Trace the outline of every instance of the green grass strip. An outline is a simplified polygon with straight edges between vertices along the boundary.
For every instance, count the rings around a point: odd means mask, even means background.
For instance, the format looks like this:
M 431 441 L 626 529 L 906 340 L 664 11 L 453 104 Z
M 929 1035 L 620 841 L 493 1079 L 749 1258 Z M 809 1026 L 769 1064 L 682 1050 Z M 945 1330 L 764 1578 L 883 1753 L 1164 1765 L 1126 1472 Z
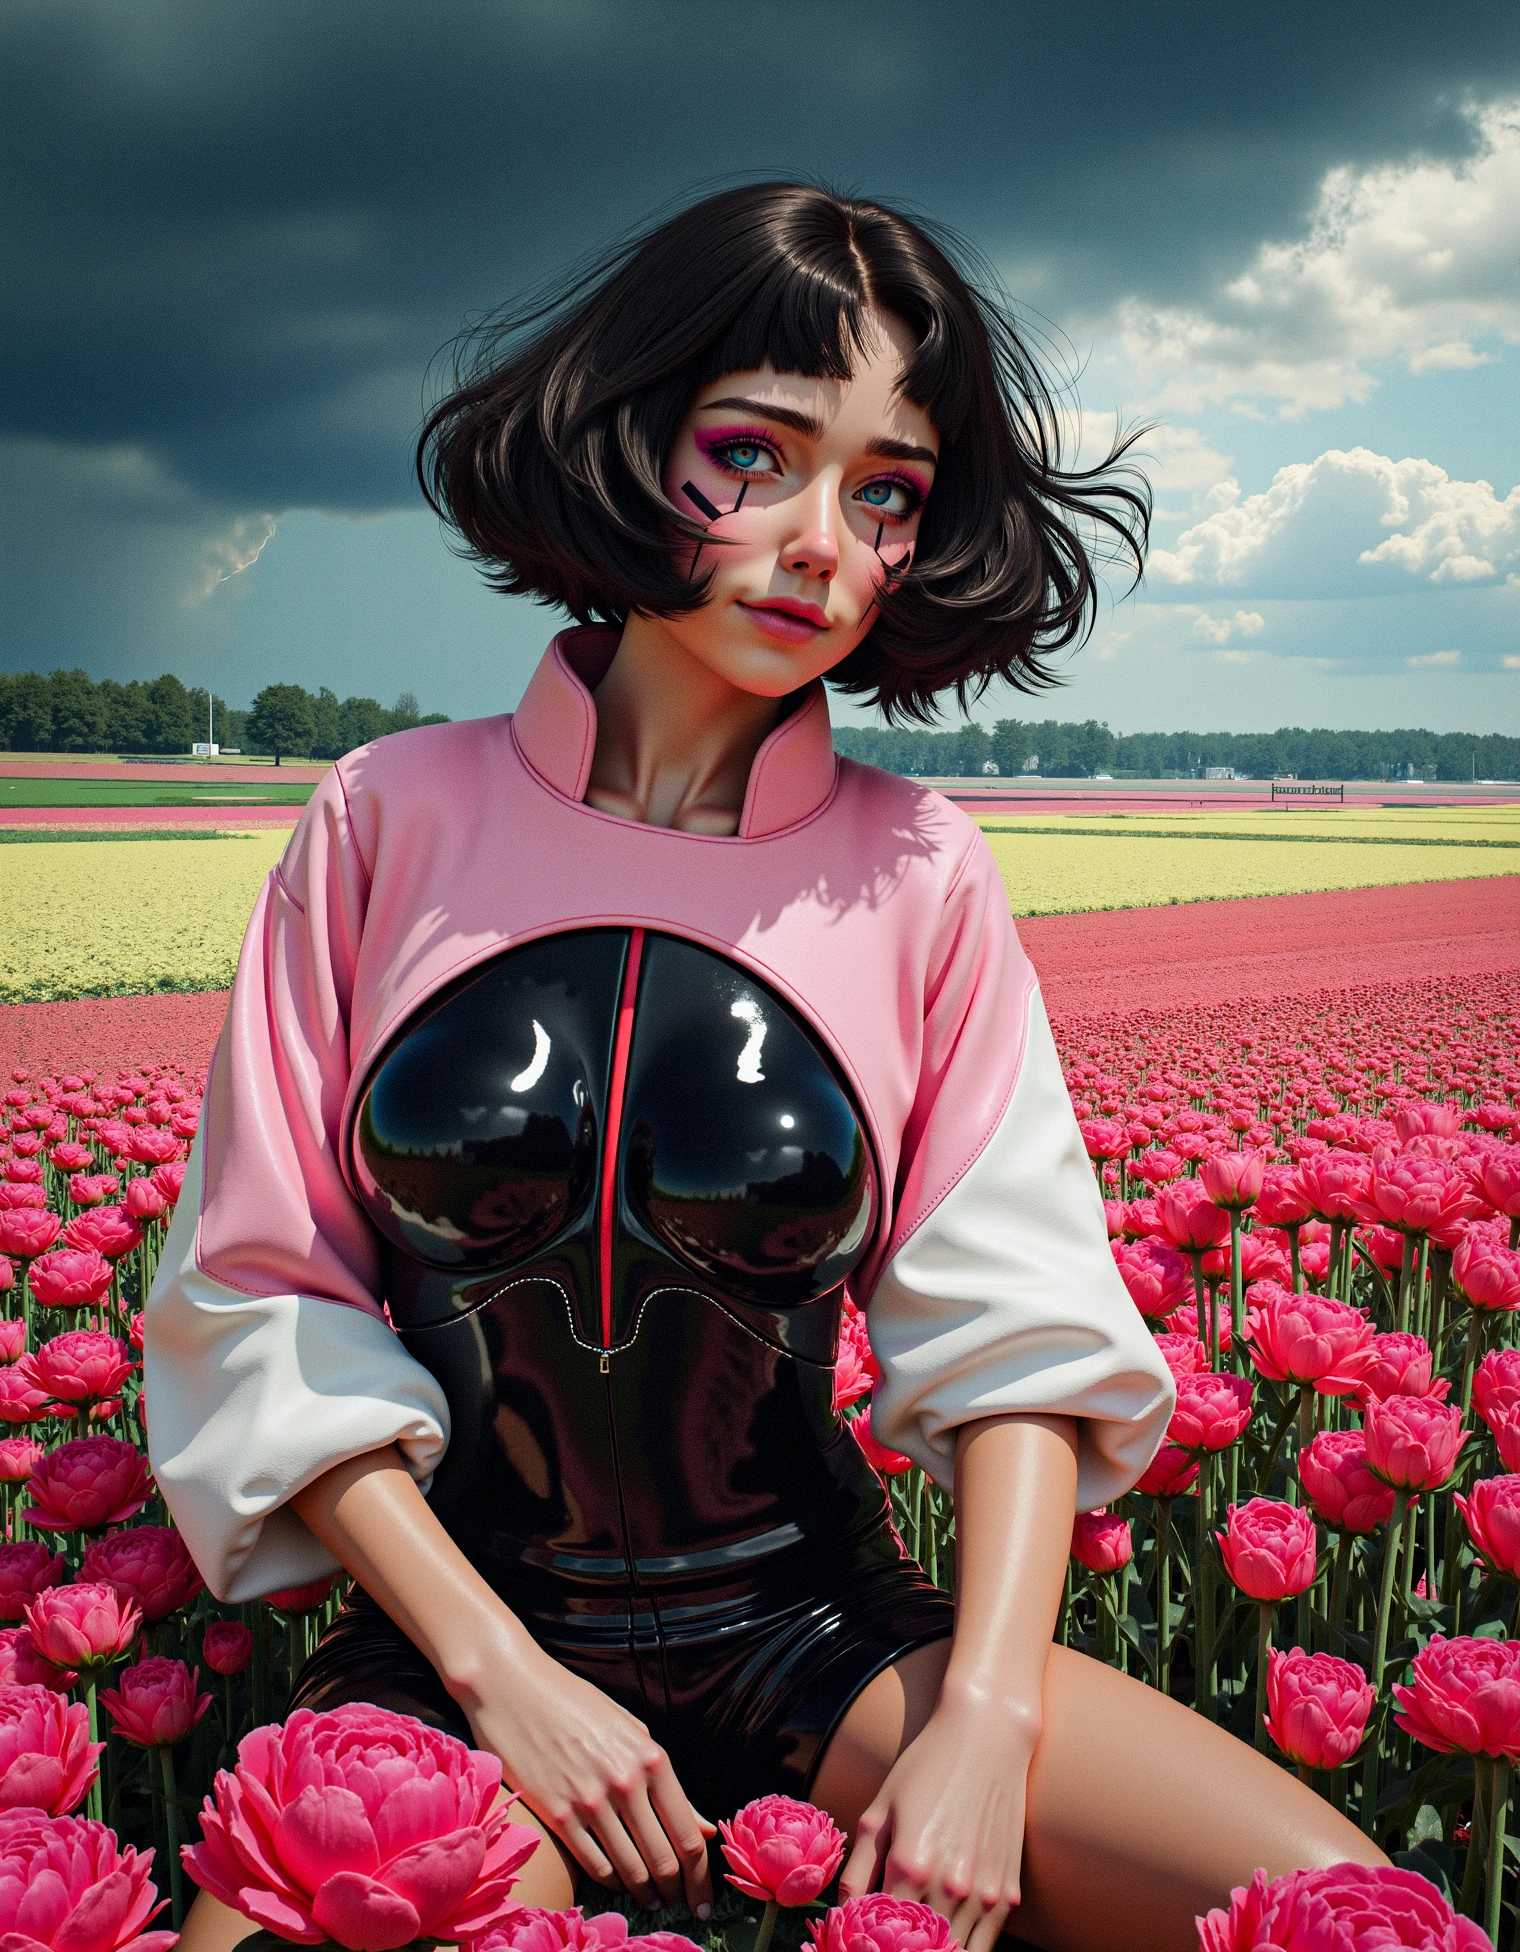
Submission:
M 185 830 L 167 829 L 127 829 L 34 828 L 14 829 L 0 827 L 0 845 L 52 842 L 113 842 L 221 840 L 246 837 L 242 831 L 228 832 L 200 828 Z

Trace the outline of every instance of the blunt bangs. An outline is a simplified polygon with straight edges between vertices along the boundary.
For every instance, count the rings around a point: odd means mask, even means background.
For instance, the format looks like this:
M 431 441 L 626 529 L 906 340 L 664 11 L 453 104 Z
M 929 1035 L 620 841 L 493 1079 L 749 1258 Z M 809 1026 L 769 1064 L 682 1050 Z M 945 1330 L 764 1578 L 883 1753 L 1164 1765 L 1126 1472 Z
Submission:
M 1120 438 L 1096 469 L 1062 469 L 1059 419 L 1050 389 L 991 279 L 948 233 L 881 205 L 798 184 L 759 184 L 723 192 L 622 243 L 547 292 L 488 319 L 456 345 L 448 390 L 426 416 L 416 458 L 422 491 L 496 589 L 563 606 L 576 620 L 622 623 L 631 612 L 671 616 L 701 607 L 711 578 L 687 579 L 671 537 L 699 540 L 705 530 L 664 496 L 662 467 L 695 391 L 728 373 L 761 368 L 841 381 L 851 376 L 874 310 L 896 315 L 918 342 L 901 389 L 938 429 L 942 452 L 910 568 L 882 588 L 873 629 L 826 682 L 881 708 L 889 721 L 932 721 L 947 693 L 963 707 L 998 677 L 1027 692 L 1058 682 L 1049 654 L 1087 636 L 1096 610 L 1096 565 L 1125 560 L 1138 581 L 1148 534 L 1149 489 L 1125 457 L 1138 434 Z

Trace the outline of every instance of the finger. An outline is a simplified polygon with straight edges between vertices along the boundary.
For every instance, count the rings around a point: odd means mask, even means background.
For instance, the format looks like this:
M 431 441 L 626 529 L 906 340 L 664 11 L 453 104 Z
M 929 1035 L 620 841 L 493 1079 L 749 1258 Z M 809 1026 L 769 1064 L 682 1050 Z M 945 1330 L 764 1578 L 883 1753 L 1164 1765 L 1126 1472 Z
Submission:
M 862 1815 L 857 1823 L 855 1841 L 840 1875 L 840 1897 L 842 1902 L 864 1895 L 875 1888 L 881 1875 L 888 1836 L 888 1817 L 886 1811 L 873 1803 Z
M 558 1825 L 549 1825 L 561 1841 L 593 1880 L 609 1888 L 617 1888 L 618 1880 L 610 1862 L 594 1837 L 580 1820 L 573 1817 Z
M 668 1759 L 651 1773 L 648 1793 L 653 1810 L 676 1853 L 688 1908 L 700 1919 L 710 1917 L 713 1900 L 707 1840 L 716 1833 L 716 1826 L 700 1815 L 690 1803 Z
M 992 1952 L 1008 1920 L 1011 1908 L 1005 1904 L 999 1904 L 991 1908 L 983 1908 L 978 1904 L 977 1909 L 980 1914 L 964 1936 L 957 1925 L 957 1935 L 966 1948 L 966 1952 Z
M 610 1804 L 604 1804 L 592 1819 L 591 1827 L 611 1863 L 614 1872 L 626 1890 L 647 1908 L 656 1908 L 658 1894 L 642 1855 L 626 1829 L 617 1810 Z
M 931 1866 L 921 1845 L 910 1844 L 899 1834 L 894 1837 L 884 1865 L 881 1888 L 888 1895 L 920 1902 L 930 1902 Z
M 644 1785 L 641 1781 L 631 1792 L 617 1800 L 615 1807 L 659 1894 L 666 1904 L 675 1904 L 682 1892 L 681 1864 L 673 1844 L 652 1807 Z

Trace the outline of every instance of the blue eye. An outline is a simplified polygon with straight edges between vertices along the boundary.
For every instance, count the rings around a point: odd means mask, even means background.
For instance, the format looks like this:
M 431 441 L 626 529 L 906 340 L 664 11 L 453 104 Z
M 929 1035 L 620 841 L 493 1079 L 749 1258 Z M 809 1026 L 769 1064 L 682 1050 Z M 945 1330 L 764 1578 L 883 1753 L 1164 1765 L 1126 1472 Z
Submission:
M 896 484 L 884 480 L 867 484 L 861 491 L 861 499 L 869 505 L 875 507 L 885 507 L 890 500 Z
M 755 443 L 732 443 L 726 450 L 727 458 L 736 466 L 742 468 L 753 468 L 759 463 L 765 451 Z

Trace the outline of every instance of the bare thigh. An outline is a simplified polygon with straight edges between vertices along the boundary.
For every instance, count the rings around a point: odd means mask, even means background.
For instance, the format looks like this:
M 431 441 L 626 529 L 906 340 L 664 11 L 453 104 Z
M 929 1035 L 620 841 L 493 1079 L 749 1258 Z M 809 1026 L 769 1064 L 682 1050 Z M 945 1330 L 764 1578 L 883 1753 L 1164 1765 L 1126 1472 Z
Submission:
M 512 1895 L 519 1903 L 549 1909 L 566 1909 L 574 1903 L 575 1860 L 520 1801 L 512 1809 L 512 1819 L 539 1830 L 544 1840 L 523 1869 Z M 261 1928 L 248 1919 L 202 1891 L 191 1906 L 175 1952 L 227 1952 Z
M 1020 1909 L 1009 1919 L 1009 1931 L 1051 1952 L 1195 1952 L 1195 1916 L 1221 1904 L 1261 1866 L 1271 1874 L 1347 1861 L 1378 1865 L 1387 1861 L 1362 1833 L 1289 1773 L 1185 1707 L 1102 1664 L 1060 1646 L 1052 1648 L 1045 1678 L 1043 1732 L 1030 1768 Z M 898 1755 L 928 1719 L 949 1654 L 948 1641 L 920 1648 L 876 1678 L 854 1703 L 823 1757 L 813 1798 L 851 1830 Z

